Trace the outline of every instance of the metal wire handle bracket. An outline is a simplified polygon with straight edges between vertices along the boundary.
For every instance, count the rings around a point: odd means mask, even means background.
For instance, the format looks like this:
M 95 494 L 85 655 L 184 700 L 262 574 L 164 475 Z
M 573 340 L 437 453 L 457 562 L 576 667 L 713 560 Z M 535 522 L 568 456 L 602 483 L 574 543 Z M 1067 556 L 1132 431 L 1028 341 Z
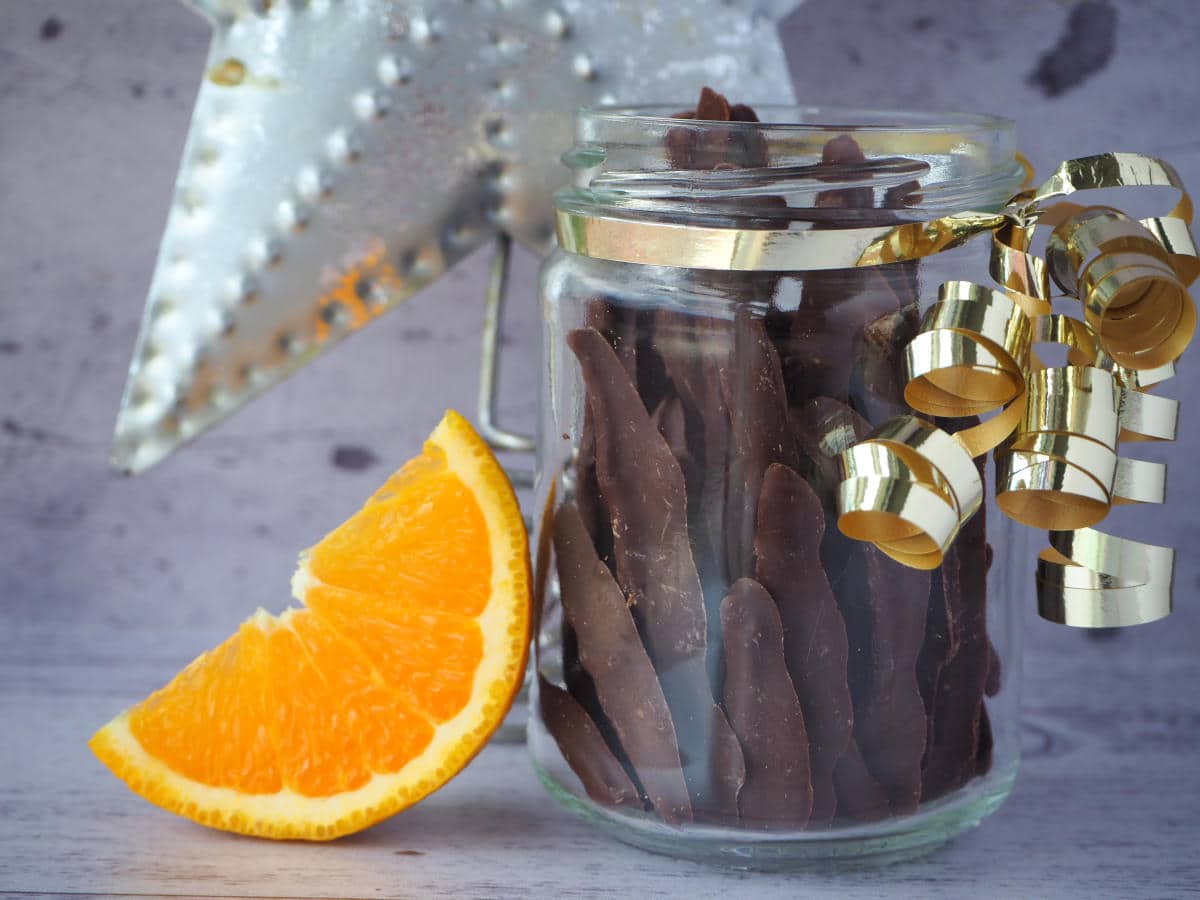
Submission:
M 532 436 L 508 430 L 496 421 L 496 409 L 501 348 L 500 343 L 501 324 L 506 298 L 511 259 L 512 238 L 502 232 L 497 238 L 487 285 L 481 341 L 481 354 L 476 418 L 479 433 L 493 450 L 531 455 L 535 450 L 535 441 Z M 506 467 L 506 471 L 515 487 L 532 487 L 534 473 L 527 469 L 513 469 Z

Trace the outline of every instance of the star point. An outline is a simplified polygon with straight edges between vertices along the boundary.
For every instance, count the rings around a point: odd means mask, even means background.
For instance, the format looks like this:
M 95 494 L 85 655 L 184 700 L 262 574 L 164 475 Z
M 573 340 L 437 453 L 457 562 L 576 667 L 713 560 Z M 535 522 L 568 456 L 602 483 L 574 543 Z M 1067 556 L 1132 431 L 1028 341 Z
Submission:
M 689 99 L 703 82 L 756 102 L 790 102 L 790 80 L 774 23 L 796 4 L 785 0 L 742 7 L 712 0 L 678 3 L 497 2 L 374 0 L 185 0 L 213 22 L 214 33 L 116 425 L 112 460 L 130 472 L 146 469 L 341 339 L 406 299 L 500 231 L 540 253 L 550 245 L 552 192 L 566 179 L 557 157 L 571 144 L 573 110 L 615 98 L 624 103 Z

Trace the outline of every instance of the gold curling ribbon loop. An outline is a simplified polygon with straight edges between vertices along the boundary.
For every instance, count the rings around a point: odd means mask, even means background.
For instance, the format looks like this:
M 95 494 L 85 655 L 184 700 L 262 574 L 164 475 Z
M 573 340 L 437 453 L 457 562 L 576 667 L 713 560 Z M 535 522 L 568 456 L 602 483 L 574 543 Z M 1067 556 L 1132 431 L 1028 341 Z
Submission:
M 996 283 L 1012 292 L 1014 301 L 1020 302 L 1028 315 L 1035 316 L 1049 312 L 1052 295 L 1050 278 L 1045 261 L 1028 250 L 1032 226 L 1026 226 L 1010 221 L 993 233 L 989 272 Z
M 1038 215 L 1049 203 L 1077 192 L 1122 187 L 1168 187 L 1177 190 L 1180 196 L 1176 204 L 1165 216 L 1190 223 L 1193 215 L 1192 202 L 1174 168 L 1163 160 L 1141 154 L 1124 152 L 1113 152 L 1064 161 L 1047 180 L 1037 188 L 1017 199 L 1024 199 L 1023 207 L 1027 215 Z
M 997 454 L 997 503 L 1006 515 L 1028 526 L 1050 530 L 1066 530 L 1084 527 L 1101 521 L 1109 512 L 1117 463 L 1116 446 L 1119 429 L 1115 384 L 1111 374 L 1095 367 L 1068 366 L 1047 368 L 1030 374 L 1025 416 L 1010 443 Z
M 1031 251 L 1036 231 L 1040 228 L 1054 227 L 1084 209 L 1079 205 L 1064 201 L 1033 215 L 1021 210 L 1015 197 L 1009 208 L 1009 215 L 1005 224 L 993 232 L 989 271 L 995 282 L 1009 291 L 1009 295 L 1031 317 L 1035 318 L 1050 313 L 1054 290 L 1046 260 Z
M 1119 441 L 1174 441 L 1177 435 L 1179 404 L 1177 400 L 1157 396 L 1123 387 L 1118 394 Z
M 982 499 L 982 479 L 974 461 L 962 445 L 947 433 L 914 416 L 899 416 L 884 424 L 869 437 L 840 454 L 843 478 L 839 488 L 839 529 L 849 537 L 875 544 L 883 553 L 913 568 L 932 569 L 939 565 L 962 524 L 979 509 Z
M 1112 495 L 1114 504 L 1143 503 L 1162 504 L 1165 500 L 1167 466 L 1163 463 L 1120 457 L 1117 461 L 1114 477 Z
M 1200 254 L 1190 230 L 1188 222 L 1180 218 L 1164 217 L 1149 217 L 1140 221 L 1141 225 L 1147 229 L 1162 246 L 1172 267 L 1184 286 L 1190 286 L 1200 274 Z
M 1158 367 L 1174 361 L 1187 348 L 1196 327 L 1196 308 L 1162 244 L 1141 224 L 1108 207 L 1090 207 L 1076 213 L 1057 226 L 1047 242 L 1048 270 L 1062 289 L 1083 303 L 1086 323 L 1105 352 L 1117 365 L 1137 370 Z
M 940 286 L 939 301 L 927 311 L 919 332 L 906 349 L 905 363 L 908 380 L 904 393 L 906 402 L 916 410 L 933 416 L 952 417 L 975 416 L 998 410 L 997 415 L 954 436 L 970 456 L 979 456 L 1001 443 L 1015 428 L 1024 410 L 1025 376 L 1033 333 L 1031 321 L 1016 302 L 1004 293 L 964 281 L 949 281 Z
M 987 417 L 952 436 L 915 416 L 899 416 L 841 455 L 844 477 L 839 494 L 839 528 L 850 537 L 872 542 L 894 558 L 917 568 L 937 567 L 963 524 L 978 508 L 982 485 L 975 458 L 995 448 L 998 507 L 1017 521 L 1049 531 L 1051 546 L 1040 554 L 1037 575 L 1039 612 L 1050 620 L 1083 627 L 1122 626 L 1159 619 L 1170 612 L 1174 551 L 1093 531 L 1115 503 L 1162 503 L 1166 488 L 1166 466 L 1118 455 L 1119 441 L 1172 441 L 1178 430 L 1179 402 L 1145 393 L 1174 374 L 1174 363 L 1194 337 L 1198 314 L 1186 288 L 1200 276 L 1200 255 L 1189 228 L 1193 205 L 1171 165 L 1139 154 L 1112 153 L 1066 161 L 1043 184 L 1014 196 L 993 226 L 989 269 L 1000 291 L 961 281 L 946 282 L 907 349 L 905 399 L 913 409 L 937 418 Z M 966 232 L 990 225 L 982 214 L 968 214 L 886 234 L 862 257 L 874 263 L 918 256 L 958 243 Z M 1078 205 L 1075 193 L 1132 186 L 1174 188 L 1179 200 L 1166 214 L 1137 220 L 1112 207 Z M 1066 350 L 1066 366 L 1044 367 L 1032 347 L 1052 342 Z M 1079 316 L 1056 313 L 1053 304 L 1062 297 L 1080 302 Z
M 1077 627 L 1122 627 L 1150 622 L 1163 618 L 1171 612 L 1174 551 L 1167 548 L 1112 536 L 1089 528 L 1076 530 L 1050 532 L 1050 547 L 1040 553 L 1037 571 L 1039 615 L 1051 621 Z

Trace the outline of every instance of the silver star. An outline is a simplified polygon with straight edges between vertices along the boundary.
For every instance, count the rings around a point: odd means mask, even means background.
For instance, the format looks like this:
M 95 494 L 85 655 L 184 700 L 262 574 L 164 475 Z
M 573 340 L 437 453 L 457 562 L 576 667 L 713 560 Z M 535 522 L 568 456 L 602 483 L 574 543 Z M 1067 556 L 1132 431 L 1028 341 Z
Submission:
M 797 0 L 760 1 L 752 8 L 722 0 L 563 0 L 553 5 L 523 0 L 190 0 L 214 25 L 214 35 L 116 424 L 113 464 L 135 472 L 148 467 L 308 361 L 334 342 L 405 299 L 500 230 L 541 253 L 551 245 L 551 194 L 566 177 L 557 157 L 571 143 L 571 111 L 585 104 L 672 100 L 684 107 L 704 83 L 750 102 L 791 101 L 790 80 L 775 25 Z

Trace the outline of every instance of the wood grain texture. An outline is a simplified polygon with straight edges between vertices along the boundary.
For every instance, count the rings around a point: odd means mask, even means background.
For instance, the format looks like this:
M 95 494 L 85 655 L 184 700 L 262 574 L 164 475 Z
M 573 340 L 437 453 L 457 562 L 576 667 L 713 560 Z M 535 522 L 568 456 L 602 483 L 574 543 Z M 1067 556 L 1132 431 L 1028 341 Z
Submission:
M 325 846 L 268 842 L 217 833 L 151 808 L 120 785 L 87 751 L 84 741 L 104 718 L 168 679 L 182 662 L 221 637 L 217 629 L 94 628 L 63 632 L 56 627 L 9 623 L 0 636 L 0 711 L 6 722 L 0 749 L 0 892 L 190 895 L 246 897 L 577 897 L 637 895 L 646 897 L 795 896 L 888 897 L 1077 897 L 1186 896 L 1200 881 L 1194 838 L 1200 833 L 1200 777 L 1194 763 L 1200 727 L 1200 694 L 1176 689 L 1200 677 L 1195 659 L 1080 641 L 1064 659 L 1038 652 L 1027 667 L 1029 701 L 1022 732 L 1026 763 L 1012 798 L 992 819 L 926 859 L 876 870 L 799 876 L 743 874 L 672 860 L 615 844 L 559 808 L 537 783 L 522 746 L 492 745 L 458 778 L 422 804 L 366 832 Z
M 1180 447 L 1139 447 L 1138 455 L 1171 462 L 1171 502 L 1161 510 L 1121 509 L 1115 529 L 1179 548 L 1175 615 L 1103 642 L 1027 618 L 1025 768 L 1009 803 L 981 827 L 925 861 L 844 876 L 746 876 L 672 861 L 615 845 L 557 808 L 538 786 L 520 747 L 492 746 L 459 778 L 415 809 L 361 836 L 329 846 L 275 845 L 214 833 L 149 808 L 106 773 L 83 746 L 93 727 L 168 679 L 186 660 L 223 638 L 256 604 L 281 609 L 296 553 L 355 508 L 391 468 L 413 452 L 447 405 L 471 409 L 487 253 L 479 254 L 335 352 L 309 367 L 164 465 L 131 481 L 107 470 L 108 442 L 209 40 L 206 23 L 180 3 L 140 0 L 45 3 L 0 2 L 0 679 L 0 894 L 145 894 L 178 896 L 569 897 L 635 894 L 640 897 L 1183 897 L 1200 882 L 1194 841 L 1200 832 L 1200 706 L 1195 648 L 1200 630 L 1200 477 L 1185 464 L 1200 445 L 1200 415 L 1182 415 Z M 1023 149 L 1042 171 L 1069 154 L 1119 147 L 1165 155 L 1194 189 L 1200 184 L 1200 125 L 1178 112 L 1199 105 L 1194 0 L 1119 3 L 1120 37 L 1108 66 L 1054 101 L 1023 82 L 1068 16 L 1067 4 L 1006 0 L 957 5 L 931 0 L 876 5 L 805 0 L 782 28 L 801 92 L 852 106 L 984 110 L 1016 118 Z M 533 259 L 519 253 L 513 276 L 501 414 L 518 429 L 533 423 L 538 326 Z M 1164 392 L 1195 402 L 1200 367 L 1188 364 Z M 335 465 L 342 446 L 365 448 L 379 461 L 361 470 Z M 950 60 L 956 77 L 930 80 Z M 1015 584 L 1010 602 L 1033 603 Z M 1109 103 L 1121 118 L 1091 114 Z

